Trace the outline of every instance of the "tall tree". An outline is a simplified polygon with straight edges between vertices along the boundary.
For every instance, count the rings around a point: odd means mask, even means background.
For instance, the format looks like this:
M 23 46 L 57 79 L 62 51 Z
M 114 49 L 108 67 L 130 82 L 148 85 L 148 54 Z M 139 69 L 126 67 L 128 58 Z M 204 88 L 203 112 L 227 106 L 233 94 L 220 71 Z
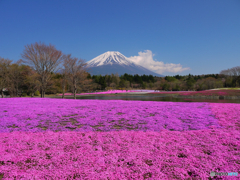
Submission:
M 67 78 L 69 81 L 72 87 L 74 95 L 74 99 L 76 99 L 76 96 L 77 88 L 80 83 L 81 80 L 82 82 L 84 76 L 84 73 L 86 69 L 86 65 L 87 65 L 84 61 L 84 60 L 78 58 L 72 57 L 71 58 L 71 54 L 68 54 L 63 56 L 64 62 L 64 67 L 66 72 Z
M 22 55 L 21 55 L 23 59 L 23 62 L 33 68 L 39 75 L 39 79 L 41 90 L 41 97 L 44 98 L 47 85 L 51 79 L 51 72 L 57 71 L 59 66 L 62 62 L 62 57 L 63 53 L 55 48 L 55 46 L 51 45 L 52 44 L 47 45 L 43 43 L 39 43 L 35 42 L 37 43 L 26 45 Z
M 25 75 L 24 79 L 24 83 L 27 87 L 28 94 L 29 92 L 31 95 L 31 97 L 33 97 L 35 92 L 37 91 L 40 85 L 40 83 L 38 79 L 39 79 L 39 75 L 37 73 L 30 69 L 28 69 L 28 74 Z
M 24 79 L 23 76 L 24 66 L 20 64 L 23 62 L 20 60 L 15 63 L 11 64 L 9 67 L 9 75 L 7 80 L 8 88 L 9 92 L 11 97 L 18 97 L 19 93 L 21 96 L 23 88 L 22 90 L 22 88 Z
M 67 81 L 66 77 L 67 75 L 67 68 L 63 68 L 62 71 L 61 83 L 62 87 L 62 98 L 63 100 L 65 96 L 65 92 Z
M 3 99 L 4 97 L 3 88 L 7 88 L 8 84 L 7 81 L 8 83 L 9 75 L 9 68 L 12 62 L 11 60 L 2 58 L 0 56 L 0 92 Z

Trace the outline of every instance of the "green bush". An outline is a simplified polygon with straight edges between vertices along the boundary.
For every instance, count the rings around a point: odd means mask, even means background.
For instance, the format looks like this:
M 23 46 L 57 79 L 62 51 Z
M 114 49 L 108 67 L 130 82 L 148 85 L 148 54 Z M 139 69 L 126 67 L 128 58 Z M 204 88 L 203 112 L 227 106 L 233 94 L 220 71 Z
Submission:
M 27 93 L 22 93 L 22 97 L 26 97 L 27 95 Z
M 37 90 L 36 92 L 35 90 L 34 96 L 39 96 L 40 94 L 41 93 Z

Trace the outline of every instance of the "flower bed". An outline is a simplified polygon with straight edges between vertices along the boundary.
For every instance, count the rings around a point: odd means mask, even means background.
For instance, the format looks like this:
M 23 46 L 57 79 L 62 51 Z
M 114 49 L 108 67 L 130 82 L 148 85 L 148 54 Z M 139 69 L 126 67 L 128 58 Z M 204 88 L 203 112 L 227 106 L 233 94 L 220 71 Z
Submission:
M 138 91 L 130 90 L 108 90 L 110 91 L 99 92 L 91 93 L 87 93 L 75 94 L 78 95 L 84 95 L 99 94 L 110 94 L 123 93 L 136 92 Z M 71 93 L 66 93 L 63 95 L 69 96 L 70 95 L 74 95 Z M 58 94 L 58 96 L 62 96 L 62 94 Z
M 223 96 L 232 94 L 237 92 L 239 92 L 235 90 L 233 93 L 232 90 L 205 90 L 207 91 L 203 91 L 187 92 L 180 94 L 183 95 L 195 95 L 199 96 L 197 95 L 210 96 Z
M 0 99 L 0 106 L 0 175 L 6 179 L 35 179 L 129 179 L 185 179 L 189 178 L 208 179 L 211 171 L 220 172 L 239 172 L 240 166 L 240 104 L 188 103 L 133 101 L 123 101 L 111 100 L 107 101 L 95 100 L 79 100 L 27 98 L 12 98 L 10 99 Z
M 179 91 L 163 92 L 156 92 L 150 94 L 176 94 L 184 96 L 240 96 L 240 90 L 207 90 L 203 91 Z
M 0 123 L 0 132 L 24 131 L 37 132 L 43 132 L 47 130 L 52 131 L 70 131 L 72 130 L 84 132 L 97 130 L 102 131 L 130 130 L 145 131 L 159 131 L 164 129 L 181 131 L 203 129 L 208 129 L 212 126 L 218 128 L 222 128 L 217 124 L 217 119 L 213 117 L 208 103 L 185 103 L 163 102 L 141 101 L 106 100 L 70 100 L 64 99 L 60 100 L 56 99 L 24 98 L 12 98 L 3 100 L 3 102 L 1 106 L 3 110 Z

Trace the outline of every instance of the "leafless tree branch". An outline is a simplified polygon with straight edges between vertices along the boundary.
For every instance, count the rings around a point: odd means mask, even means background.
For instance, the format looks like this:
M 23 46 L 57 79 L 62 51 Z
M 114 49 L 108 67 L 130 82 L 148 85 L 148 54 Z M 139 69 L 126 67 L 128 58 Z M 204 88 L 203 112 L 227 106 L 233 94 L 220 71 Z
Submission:
M 63 57 L 62 59 L 63 53 L 55 48 L 55 46 L 51 45 L 52 44 L 46 45 L 43 43 L 39 43 L 35 42 L 37 43 L 26 45 L 22 55 L 21 55 L 23 59 L 22 61 L 26 64 L 33 68 L 39 75 L 41 86 L 41 97 L 44 97 L 48 82 L 51 80 L 51 73 L 56 71 L 59 69 L 59 65 L 62 63 Z

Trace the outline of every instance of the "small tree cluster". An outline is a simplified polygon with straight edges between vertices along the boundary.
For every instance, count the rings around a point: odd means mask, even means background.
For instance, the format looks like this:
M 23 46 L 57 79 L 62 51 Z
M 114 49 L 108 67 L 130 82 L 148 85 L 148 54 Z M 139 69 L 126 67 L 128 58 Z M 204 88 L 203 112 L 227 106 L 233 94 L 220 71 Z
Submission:
M 75 98 L 77 88 L 84 80 L 87 76 L 84 67 L 86 65 L 82 59 L 80 59 L 63 54 L 60 50 L 58 50 L 51 44 L 47 45 L 43 43 L 37 43 L 26 45 L 24 50 L 22 54 L 22 59 L 17 62 L 12 64 L 12 61 L 8 59 L 0 58 L 0 92 L 2 97 L 4 97 L 3 93 L 3 89 L 6 87 L 11 97 L 17 96 L 25 94 L 31 94 L 32 97 L 37 90 L 40 90 L 42 98 L 44 98 L 46 93 L 55 93 L 59 92 L 61 88 L 65 91 L 66 84 L 71 88 Z M 63 73 L 57 73 L 61 68 Z
M 65 85 L 67 79 L 72 88 L 72 90 L 74 94 L 74 99 L 76 99 L 76 95 L 77 89 L 82 83 L 86 78 L 86 76 L 84 76 L 85 72 L 86 63 L 81 59 L 71 57 L 71 54 L 67 55 L 65 55 L 63 56 L 64 62 L 63 77 L 64 75 L 64 85 L 63 87 L 65 87 Z M 63 89 L 63 94 L 62 98 L 64 98 L 64 88 Z
M 222 75 L 224 75 L 225 80 L 224 84 L 225 83 L 224 85 L 227 87 L 235 87 L 240 85 L 240 66 L 236 66 L 238 67 L 234 67 L 226 70 L 223 70 L 219 73 Z

